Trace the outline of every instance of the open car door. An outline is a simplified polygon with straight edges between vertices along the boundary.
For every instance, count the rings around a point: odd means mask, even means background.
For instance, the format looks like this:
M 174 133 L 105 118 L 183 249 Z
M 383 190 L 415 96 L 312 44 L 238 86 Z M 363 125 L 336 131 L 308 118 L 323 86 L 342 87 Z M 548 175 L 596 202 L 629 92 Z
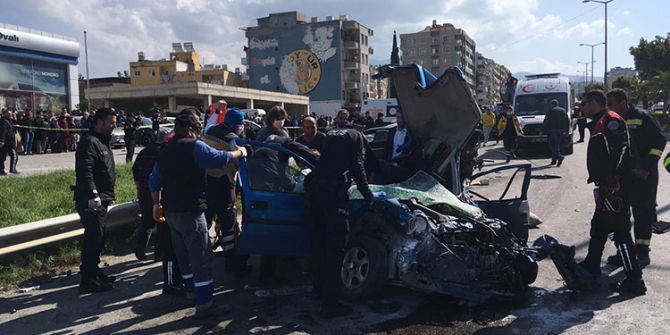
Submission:
M 530 184 L 531 172 L 531 164 L 521 164 L 504 166 L 480 173 L 476 174 L 469 178 L 469 186 L 465 187 L 464 193 L 471 196 L 480 208 L 485 212 L 487 216 L 500 219 L 508 223 L 515 236 L 525 242 L 528 237 L 529 216 L 528 189 Z
M 244 144 L 250 146 L 252 154 L 239 162 L 239 181 L 242 193 L 242 225 L 238 241 L 237 250 L 239 254 L 281 255 L 302 256 L 308 255 L 310 250 L 307 202 L 303 184 L 304 178 L 301 168 L 313 168 L 310 164 L 298 155 L 278 145 L 256 141 L 244 140 L 237 140 L 238 145 Z

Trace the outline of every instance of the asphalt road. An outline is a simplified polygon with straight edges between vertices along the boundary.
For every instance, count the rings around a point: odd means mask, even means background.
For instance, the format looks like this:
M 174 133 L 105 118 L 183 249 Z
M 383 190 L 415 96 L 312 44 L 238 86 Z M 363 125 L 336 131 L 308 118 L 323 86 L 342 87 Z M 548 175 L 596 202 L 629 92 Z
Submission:
M 26 176 L 50 173 L 51 172 L 61 170 L 73 170 L 75 166 L 75 152 L 64 152 L 62 153 L 52 153 L 37 155 L 20 155 L 17 164 L 17 170 L 21 173 L 20 176 Z M 113 150 L 116 165 L 125 164 L 125 158 L 126 152 L 125 148 Z M 137 147 L 135 151 L 135 155 L 141 151 L 142 147 Z M 6 165 L 7 167 L 9 163 L 9 158 L 7 158 Z
M 647 295 L 633 298 L 620 296 L 607 291 L 606 283 L 613 278 L 621 278 L 620 271 L 604 267 L 605 277 L 601 281 L 603 287 L 599 291 L 586 295 L 568 291 L 550 260 L 541 261 L 538 277 L 526 299 L 475 306 L 441 295 L 420 293 L 388 286 L 381 298 L 356 306 L 354 315 L 326 321 L 318 316 L 318 305 L 307 292 L 308 277 L 299 271 L 290 271 L 279 279 L 277 285 L 284 288 L 270 292 L 257 290 L 257 270 L 248 278 L 238 279 L 223 271 L 223 260 L 220 256 L 216 262 L 216 302 L 232 304 L 233 312 L 199 322 L 189 317 L 193 312 L 189 304 L 180 298 L 160 295 L 161 272 L 158 263 L 136 261 L 132 255 L 104 258 L 110 265 L 106 270 L 121 276 L 114 291 L 95 295 L 80 296 L 77 291 L 78 275 L 56 277 L 36 290 L 3 294 L 0 299 L 0 328 L 7 334 L 29 333 L 76 334 L 218 333 L 240 333 L 285 334 L 293 333 L 336 334 L 367 333 L 424 334 L 663 334 L 670 324 L 669 284 L 667 278 L 670 265 L 670 234 L 654 235 L 652 243 L 652 264 L 643 271 L 648 289 Z M 585 144 L 575 144 L 575 154 L 568 157 L 561 168 L 549 167 L 546 154 L 539 153 L 529 159 L 517 159 L 511 163 L 531 162 L 534 169 L 529 194 L 532 211 L 544 222 L 530 232 L 530 240 L 543 234 L 552 235 L 564 244 L 576 245 L 578 261 L 585 256 L 588 241 L 589 223 L 593 210 L 591 186 L 586 184 L 585 159 Z M 670 221 L 670 176 L 662 169 L 658 203 L 659 220 Z M 473 186 L 477 191 L 495 193 L 504 187 L 505 173 L 487 179 L 488 185 Z M 497 147 L 482 148 L 485 157 L 493 160 L 484 169 L 504 164 Z M 280 261 L 280 269 L 297 269 L 301 264 L 299 260 L 285 259 Z M 606 256 L 615 252 L 610 243 L 605 252 Z

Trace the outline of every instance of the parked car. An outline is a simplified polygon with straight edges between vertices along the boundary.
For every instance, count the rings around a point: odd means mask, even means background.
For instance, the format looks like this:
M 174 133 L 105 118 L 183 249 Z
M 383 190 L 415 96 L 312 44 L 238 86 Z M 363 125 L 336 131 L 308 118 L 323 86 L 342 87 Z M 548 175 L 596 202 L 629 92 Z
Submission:
M 480 114 L 460 71 L 455 67 L 437 79 L 417 65 L 384 68 L 396 88 L 408 128 L 420 139 L 429 167 L 403 182 L 389 185 L 370 185 L 373 192 L 385 192 L 368 208 L 355 187 L 350 188 L 350 233 L 340 274 L 345 296 L 353 299 L 364 298 L 379 292 L 386 282 L 391 282 L 419 290 L 443 293 L 480 303 L 494 296 L 513 296 L 523 293 L 536 278 L 538 261 L 555 250 L 574 267 L 574 260 L 567 251 L 556 243 L 547 243 L 542 247 L 526 247 L 529 209 L 527 195 L 531 173 L 530 164 L 504 166 L 472 176 L 471 180 L 508 170 L 514 171 L 502 196 L 495 201 L 470 191 L 468 187 L 444 182 L 445 177 L 459 179 L 458 155 L 472 134 L 479 120 Z M 237 144 L 249 146 L 253 154 L 239 162 L 239 182 L 242 194 L 242 227 L 238 239 L 237 251 L 242 254 L 308 256 L 310 249 L 310 240 L 307 203 L 302 183 L 313 167 L 305 158 L 283 147 L 269 143 L 240 139 Z M 504 198 L 519 171 L 523 171 L 520 193 L 513 197 Z M 558 272 L 572 274 L 563 261 Z M 547 236 L 545 240 L 556 241 Z
M 125 138 L 124 140 L 125 133 L 123 127 L 115 127 L 112 132 L 110 141 L 110 145 L 113 149 L 123 147 L 125 146 Z

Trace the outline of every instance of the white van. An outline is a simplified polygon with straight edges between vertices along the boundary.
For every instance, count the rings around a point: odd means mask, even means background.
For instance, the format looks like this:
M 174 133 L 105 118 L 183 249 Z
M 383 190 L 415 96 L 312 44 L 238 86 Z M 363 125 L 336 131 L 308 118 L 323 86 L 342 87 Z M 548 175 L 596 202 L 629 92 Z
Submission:
M 262 118 L 263 117 L 266 115 L 266 111 L 263 109 L 240 109 L 245 115 L 248 119 L 249 118 L 257 116 Z
M 571 84 L 568 78 L 562 76 L 558 73 L 528 75 L 517 83 L 516 89 L 513 102 L 513 109 L 521 126 L 522 130 L 518 137 L 518 144 L 519 148 L 527 147 L 534 144 L 541 143 L 546 143 L 548 140 L 546 134 L 542 134 L 542 125 L 546 114 L 551 107 L 550 104 L 551 100 L 556 99 L 561 107 L 567 111 L 571 126 L 568 135 L 561 144 L 561 152 L 564 154 L 572 154 L 573 150 L 573 134 L 574 124 L 572 115 L 573 111 L 573 94 Z
M 389 99 L 367 99 L 363 101 L 361 108 L 361 112 L 364 116 L 366 112 L 369 112 L 371 117 L 375 120 L 379 114 L 383 115 L 383 121 L 386 123 L 391 123 L 396 121 L 395 113 L 400 110 L 400 106 L 396 98 L 391 98 Z

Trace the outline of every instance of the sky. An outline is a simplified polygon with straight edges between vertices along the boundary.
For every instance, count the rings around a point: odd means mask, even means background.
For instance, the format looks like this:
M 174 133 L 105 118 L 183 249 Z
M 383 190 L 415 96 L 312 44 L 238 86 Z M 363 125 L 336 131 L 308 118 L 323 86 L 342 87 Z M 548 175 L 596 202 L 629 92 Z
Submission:
M 574 75 L 585 69 L 583 62 L 591 62 L 591 47 L 580 47 L 579 43 L 596 44 L 604 41 L 604 4 L 584 3 L 580 0 L 427 0 L 421 1 L 399 0 L 196 0 L 22 0 L 4 4 L 0 22 L 72 37 L 81 43 L 80 72 L 85 75 L 84 29 L 87 33 L 91 78 L 113 76 L 119 71 L 128 70 L 128 62 L 137 60 L 137 51 L 143 51 L 148 59 L 168 58 L 172 42 L 192 41 L 196 50 L 206 64 L 228 64 L 228 68 L 242 67 L 243 48 L 247 41 L 242 28 L 256 25 L 256 19 L 278 12 L 300 11 L 309 18 L 346 15 L 375 31 L 369 43 L 375 51 L 370 63 L 383 65 L 389 61 L 394 29 L 400 34 L 420 31 L 435 20 L 439 23 L 451 23 L 462 29 L 475 40 L 477 51 L 516 72 L 557 72 Z M 666 36 L 670 30 L 665 17 L 670 6 L 666 0 L 615 0 L 608 5 L 608 66 L 635 67 L 628 48 L 637 45 L 641 37 L 652 39 L 657 35 Z M 604 47 L 598 45 L 595 49 L 595 77 L 601 77 L 604 72 Z

